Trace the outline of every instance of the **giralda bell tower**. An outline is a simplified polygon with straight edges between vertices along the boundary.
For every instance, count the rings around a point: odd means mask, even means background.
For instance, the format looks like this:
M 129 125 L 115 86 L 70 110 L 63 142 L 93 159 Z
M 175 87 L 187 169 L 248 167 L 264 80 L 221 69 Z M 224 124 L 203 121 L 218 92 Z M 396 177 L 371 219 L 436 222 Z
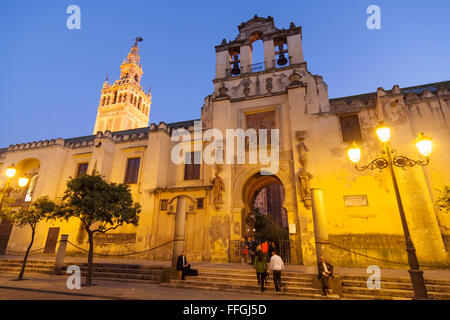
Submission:
M 99 131 L 118 131 L 139 128 L 148 126 L 151 101 L 151 91 L 145 92 L 140 83 L 143 72 L 139 54 L 138 42 L 142 41 L 142 38 L 138 37 L 127 56 L 122 63 L 120 67 L 121 71 L 120 79 L 111 84 L 106 80 L 103 85 L 93 134 L 95 134 Z

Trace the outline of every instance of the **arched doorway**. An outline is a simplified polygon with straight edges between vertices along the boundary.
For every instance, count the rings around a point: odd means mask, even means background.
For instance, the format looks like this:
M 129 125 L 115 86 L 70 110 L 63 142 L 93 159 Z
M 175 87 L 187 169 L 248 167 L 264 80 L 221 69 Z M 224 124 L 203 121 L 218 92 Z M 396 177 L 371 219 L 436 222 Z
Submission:
M 274 242 L 279 253 L 286 262 L 290 262 L 290 247 L 287 211 L 283 206 L 285 195 L 285 189 L 280 179 L 274 175 L 262 175 L 258 173 L 252 176 L 245 184 L 243 190 L 243 198 L 245 206 L 242 229 L 244 237 L 249 236 L 255 237 L 257 241 L 266 241 Z

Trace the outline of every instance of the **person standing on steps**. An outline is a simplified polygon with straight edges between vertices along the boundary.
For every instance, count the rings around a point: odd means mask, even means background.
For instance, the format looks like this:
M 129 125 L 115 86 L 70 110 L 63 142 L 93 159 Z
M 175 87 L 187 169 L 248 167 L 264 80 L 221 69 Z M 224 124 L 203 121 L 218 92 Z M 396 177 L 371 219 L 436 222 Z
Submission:
M 270 261 L 268 259 L 269 245 L 267 240 L 263 242 L 262 241 L 261 247 L 261 251 L 263 255 L 263 257 L 266 261 Z
M 281 278 L 282 272 L 284 275 L 284 264 L 280 256 L 278 256 L 276 252 L 272 250 L 272 256 L 270 260 L 270 270 L 271 270 L 274 283 L 276 292 L 280 292 L 281 290 Z
M 258 251 L 255 257 L 254 263 L 254 267 L 256 270 L 258 283 L 261 287 L 261 292 L 264 292 L 265 290 L 264 286 L 266 278 L 267 269 L 267 265 L 264 257 L 261 251 Z

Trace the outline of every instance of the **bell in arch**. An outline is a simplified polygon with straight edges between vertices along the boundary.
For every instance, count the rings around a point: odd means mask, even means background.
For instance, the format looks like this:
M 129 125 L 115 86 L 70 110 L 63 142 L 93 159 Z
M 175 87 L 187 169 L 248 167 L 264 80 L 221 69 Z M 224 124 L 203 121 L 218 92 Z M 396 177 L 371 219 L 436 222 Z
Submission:
M 283 44 L 279 45 L 278 44 L 279 51 L 280 53 L 278 58 L 277 63 L 279 66 L 283 66 L 287 64 L 288 62 L 285 56 L 284 55 L 283 48 Z
M 240 69 L 239 64 L 238 55 L 234 55 L 233 60 L 233 66 L 231 71 L 232 75 L 239 75 L 240 73 Z

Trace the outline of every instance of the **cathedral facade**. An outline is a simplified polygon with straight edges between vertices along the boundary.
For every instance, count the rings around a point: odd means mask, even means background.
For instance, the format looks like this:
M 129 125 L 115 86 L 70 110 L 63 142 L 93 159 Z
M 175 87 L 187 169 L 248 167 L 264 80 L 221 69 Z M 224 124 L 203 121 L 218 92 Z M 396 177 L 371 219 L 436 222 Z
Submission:
M 151 100 L 151 93 L 144 90 L 140 84 L 142 73 L 137 40 L 121 66 L 120 80 L 103 83 L 93 135 L 66 139 L 56 139 L 18 144 L 0 150 L 1 184 L 5 183 L 4 170 L 14 164 L 19 174 L 27 174 L 31 181 L 22 191 L 11 194 L 15 207 L 24 207 L 43 195 L 57 201 L 61 200 L 68 178 L 98 171 L 107 181 L 129 184 L 133 197 L 142 207 L 138 227 L 126 226 L 95 238 L 95 252 L 107 254 L 121 254 L 161 247 L 133 257 L 170 260 L 180 199 L 186 201 L 182 222 L 184 237 L 183 247 L 191 261 L 214 262 L 233 262 L 237 243 L 243 236 L 252 234 L 254 230 L 249 218 L 259 206 L 267 213 L 276 212 L 276 218 L 288 231 L 289 263 L 311 265 L 316 264 L 317 228 L 311 190 L 322 190 L 325 221 L 320 222 L 328 235 L 330 260 L 337 266 L 366 266 L 372 264 L 394 266 L 389 261 L 407 263 L 403 232 L 391 178 L 387 170 L 357 171 L 345 152 L 354 141 L 362 146 L 362 162 L 371 162 L 382 148 L 374 130 L 382 120 L 391 127 L 392 144 L 398 153 L 415 159 L 422 157 L 415 148 L 414 140 L 421 131 L 432 137 L 434 149 L 429 165 L 395 169 L 411 235 L 420 262 L 435 266 L 448 265 L 450 245 L 450 217 L 440 212 L 434 205 L 438 190 L 449 183 L 450 173 L 448 162 L 449 157 L 450 81 L 405 88 L 377 89 L 370 93 L 330 99 L 324 79 L 311 73 L 303 56 L 301 28 L 292 23 L 287 29 L 277 29 L 272 17 L 256 17 L 238 26 L 239 33 L 233 41 L 223 40 L 216 48 L 216 74 L 213 93 L 205 97 L 200 119 L 171 123 L 149 123 Z M 194 137 L 199 125 L 201 133 L 213 128 L 223 133 L 230 129 L 278 130 L 277 172 L 262 173 L 268 163 L 238 163 L 235 152 L 230 162 L 216 163 L 174 163 L 172 151 L 179 142 L 173 138 L 173 133 L 184 131 L 191 135 L 191 152 L 181 157 L 199 158 L 208 146 L 206 140 Z M 76 219 L 65 222 L 42 223 L 38 225 L 34 248 L 46 247 L 45 255 L 54 253 L 57 237 L 67 233 L 71 242 L 87 249 L 87 237 Z M 9 226 L 4 220 L 0 227 L 0 253 L 26 250 L 31 230 Z M 265 60 L 259 64 L 252 61 L 252 43 L 262 40 Z M 78 249 L 68 245 L 68 254 L 79 254 Z M 273 151 L 274 141 L 268 141 L 266 148 Z M 224 152 L 230 151 L 227 139 Z M 382 259 L 376 262 L 369 257 Z

